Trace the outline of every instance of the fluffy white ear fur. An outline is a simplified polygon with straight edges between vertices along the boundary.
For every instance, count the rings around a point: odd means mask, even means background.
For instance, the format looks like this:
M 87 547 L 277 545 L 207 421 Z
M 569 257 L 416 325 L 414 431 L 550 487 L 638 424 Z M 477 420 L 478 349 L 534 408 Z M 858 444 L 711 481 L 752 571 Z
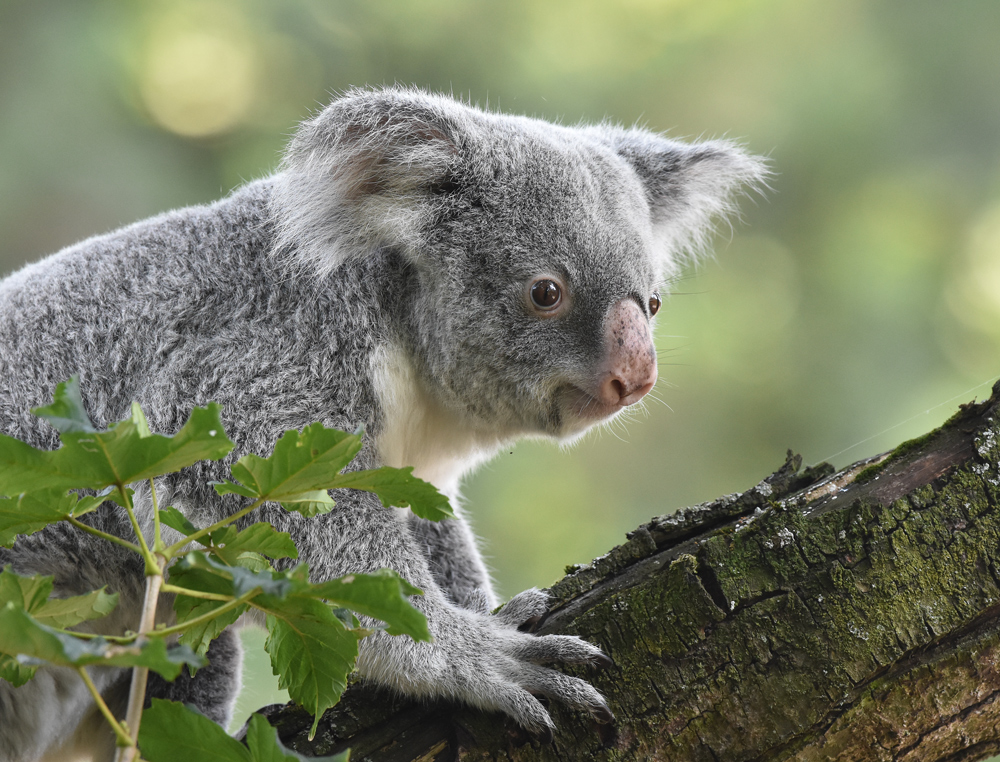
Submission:
M 765 159 L 748 154 L 739 144 L 723 139 L 691 144 L 670 140 L 640 128 L 624 129 L 605 125 L 596 129 L 635 170 L 644 184 L 657 246 L 666 271 L 696 259 L 706 250 L 716 220 L 723 220 L 737 211 L 735 200 L 741 191 L 765 189 L 770 172 Z
M 275 252 L 281 257 L 294 248 L 296 262 L 312 265 L 320 274 L 327 274 L 349 259 L 361 256 L 379 244 L 389 244 L 415 253 L 419 243 L 418 234 L 425 211 L 428 188 L 445 178 L 458 156 L 450 125 L 432 99 L 414 90 L 403 100 L 397 90 L 353 91 L 301 126 L 291 142 L 276 182 L 272 199 L 276 229 Z

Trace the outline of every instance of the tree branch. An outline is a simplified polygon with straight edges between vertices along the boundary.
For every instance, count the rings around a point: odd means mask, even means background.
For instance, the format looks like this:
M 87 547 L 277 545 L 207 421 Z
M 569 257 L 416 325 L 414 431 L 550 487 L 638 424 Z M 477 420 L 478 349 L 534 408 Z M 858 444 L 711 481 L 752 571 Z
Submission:
M 628 541 L 586 567 L 576 568 L 552 588 L 553 604 L 536 631 L 577 634 L 601 646 L 616 665 L 603 673 L 567 669 L 591 680 L 608 699 L 618 721 L 613 731 L 559 706 L 550 706 L 558 728 L 553 744 L 540 747 L 502 717 L 447 704 L 418 705 L 357 683 L 324 719 L 313 742 L 306 741 L 309 716 L 293 707 L 265 710 L 284 742 L 302 753 L 320 755 L 351 747 L 353 760 L 632 760 L 665 759 L 773 762 L 780 760 L 978 760 L 1000 751 L 1000 383 L 987 403 L 967 405 L 939 430 L 835 474 L 827 464 L 800 472 L 801 458 L 790 455 L 783 467 L 751 490 L 652 520 L 629 534 Z

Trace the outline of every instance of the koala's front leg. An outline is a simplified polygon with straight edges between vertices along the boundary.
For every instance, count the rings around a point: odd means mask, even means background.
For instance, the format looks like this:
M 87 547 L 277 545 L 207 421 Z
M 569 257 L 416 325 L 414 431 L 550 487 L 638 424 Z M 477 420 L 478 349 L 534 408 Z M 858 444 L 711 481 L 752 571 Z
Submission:
M 540 738 L 550 737 L 554 728 L 551 718 L 537 696 L 544 696 L 588 712 L 598 721 L 609 722 L 613 717 L 601 695 L 587 682 L 561 673 L 542 665 L 560 662 L 605 665 L 609 659 L 597 648 L 574 636 L 536 636 L 517 630 L 519 624 L 544 611 L 545 595 L 534 590 L 517 597 L 496 615 L 461 607 L 452 602 L 436 581 L 420 543 L 412 536 L 408 518 L 400 512 L 384 509 L 372 495 L 338 501 L 338 511 L 307 522 L 296 522 L 295 528 L 308 529 L 297 538 L 301 559 L 309 562 L 317 577 L 331 577 L 354 571 L 369 572 L 382 567 L 392 568 L 425 593 L 410 599 L 425 615 L 434 641 L 417 643 L 404 636 L 394 638 L 380 631 L 361 642 L 358 669 L 362 675 L 411 696 L 457 699 L 481 709 L 504 712 Z M 330 556 L 335 541 L 338 553 Z
M 408 518 L 410 532 L 414 540 L 423 551 L 432 575 L 439 586 L 453 602 L 464 608 L 491 611 L 498 603 L 487 569 L 479 550 L 477 541 L 470 527 L 460 513 L 460 508 L 453 499 L 452 503 L 456 518 L 436 522 L 428 521 L 410 514 Z

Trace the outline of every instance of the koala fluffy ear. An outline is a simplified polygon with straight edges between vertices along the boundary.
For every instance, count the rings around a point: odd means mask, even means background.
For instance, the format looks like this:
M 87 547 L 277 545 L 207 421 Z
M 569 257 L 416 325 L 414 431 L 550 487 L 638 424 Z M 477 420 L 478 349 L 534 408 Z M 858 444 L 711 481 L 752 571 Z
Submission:
M 428 212 L 429 190 L 446 179 L 458 158 L 453 125 L 433 97 L 404 87 L 378 90 L 352 90 L 299 128 L 288 148 L 273 192 L 272 207 L 276 231 L 275 253 L 314 266 L 322 275 L 331 272 L 344 262 L 363 255 L 378 245 L 391 245 L 413 253 L 419 247 L 419 231 Z
M 740 190 L 759 190 L 765 187 L 770 173 L 764 158 L 750 155 L 737 144 L 726 140 L 716 140 L 692 144 L 681 143 L 639 128 L 625 129 L 606 128 L 604 135 L 619 155 L 629 163 L 643 183 L 657 241 L 665 257 L 667 269 L 679 259 L 694 259 L 705 250 L 715 222 L 736 211 L 735 199 Z

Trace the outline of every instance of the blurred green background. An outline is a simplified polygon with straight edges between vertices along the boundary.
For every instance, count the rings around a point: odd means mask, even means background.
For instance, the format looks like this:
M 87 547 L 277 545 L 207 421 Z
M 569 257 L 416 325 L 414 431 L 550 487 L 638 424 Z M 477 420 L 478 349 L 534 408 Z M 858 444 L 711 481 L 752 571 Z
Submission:
M 122 0 L 0 0 L 0 270 L 7 272 L 79 239 L 170 208 L 215 199 L 244 181 L 270 173 L 296 123 L 350 84 L 413 83 L 507 111 L 573 123 L 607 118 L 687 137 L 731 136 L 772 159 L 773 191 L 744 201 L 742 219 L 722 228 L 712 260 L 677 284 L 658 319 L 661 381 L 643 411 L 570 449 L 527 442 L 471 477 L 464 492 L 502 595 L 554 581 L 567 564 L 590 561 L 648 517 L 751 486 L 782 462 L 786 448 L 841 466 L 930 429 L 1000 374 L 1000 9 L 995 0 L 898 0 L 881 2 L 800 0 L 450 0 L 126 2 Z M 251 630 L 246 685 L 238 719 L 274 694 L 274 681 L 259 655 L 260 633 Z

